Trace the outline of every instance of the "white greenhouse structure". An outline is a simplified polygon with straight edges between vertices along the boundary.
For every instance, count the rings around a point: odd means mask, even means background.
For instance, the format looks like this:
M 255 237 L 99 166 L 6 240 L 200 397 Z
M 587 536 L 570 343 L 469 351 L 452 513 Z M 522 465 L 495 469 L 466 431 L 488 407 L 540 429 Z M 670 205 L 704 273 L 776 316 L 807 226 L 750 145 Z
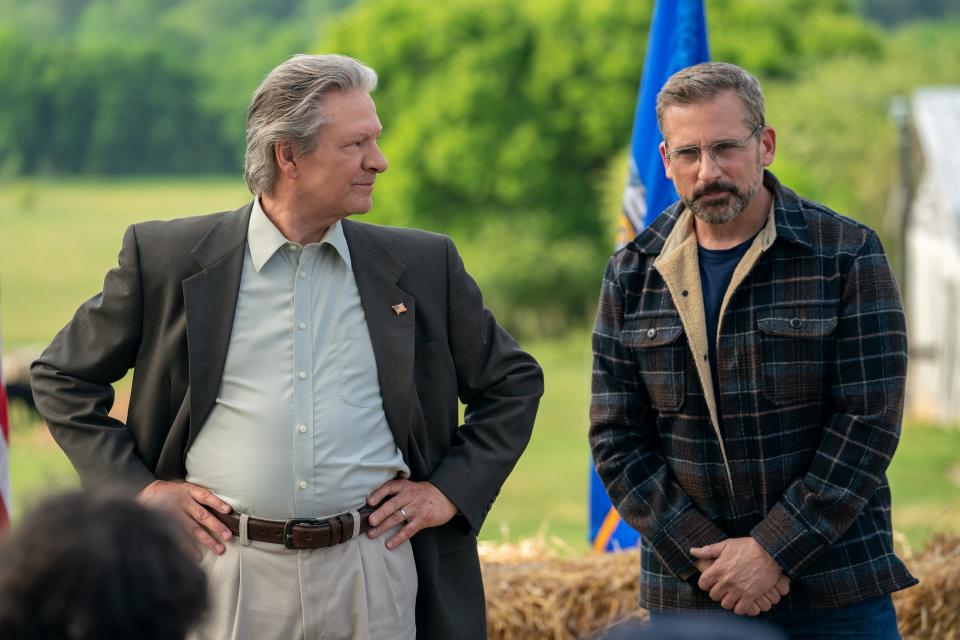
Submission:
M 908 205 L 904 222 L 904 269 L 901 273 L 907 316 L 910 351 L 910 367 L 908 375 L 907 413 L 914 419 L 960 426 L 960 87 L 919 89 L 911 101 L 911 117 L 913 133 L 910 137 L 912 164 L 912 198 Z

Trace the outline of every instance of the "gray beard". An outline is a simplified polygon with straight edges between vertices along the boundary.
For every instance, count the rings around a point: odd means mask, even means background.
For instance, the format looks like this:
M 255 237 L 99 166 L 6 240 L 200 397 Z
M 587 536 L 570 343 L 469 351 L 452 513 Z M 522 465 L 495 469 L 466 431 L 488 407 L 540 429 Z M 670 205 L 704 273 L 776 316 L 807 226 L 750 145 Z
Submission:
M 733 220 L 741 214 L 753 199 L 759 189 L 760 182 L 751 185 L 746 193 L 741 192 L 737 187 L 729 183 L 722 183 L 694 194 L 693 200 L 684 203 L 698 219 L 709 224 L 724 224 Z M 713 204 L 707 204 L 702 201 L 701 196 L 714 193 L 725 193 L 727 197 L 726 201 Z

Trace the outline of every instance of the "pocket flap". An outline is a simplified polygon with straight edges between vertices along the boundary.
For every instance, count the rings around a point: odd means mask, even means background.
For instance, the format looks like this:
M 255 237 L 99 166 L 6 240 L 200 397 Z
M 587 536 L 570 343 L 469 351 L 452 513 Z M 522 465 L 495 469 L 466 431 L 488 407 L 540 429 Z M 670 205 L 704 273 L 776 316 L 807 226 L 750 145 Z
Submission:
M 621 339 L 624 344 L 632 348 L 650 348 L 670 344 L 676 341 L 684 331 L 679 315 L 675 314 L 643 317 L 627 319 L 621 332 Z
M 455 516 L 453 520 L 446 524 L 435 529 L 437 541 L 437 546 L 439 555 L 445 555 L 466 549 L 473 548 L 477 546 L 477 540 L 464 519 L 463 527 L 458 527 L 456 521 L 463 518 L 462 516 Z
M 836 327 L 838 320 L 835 310 L 818 307 L 774 307 L 758 312 L 757 326 L 762 332 L 773 335 L 788 337 L 823 337 L 831 334 Z

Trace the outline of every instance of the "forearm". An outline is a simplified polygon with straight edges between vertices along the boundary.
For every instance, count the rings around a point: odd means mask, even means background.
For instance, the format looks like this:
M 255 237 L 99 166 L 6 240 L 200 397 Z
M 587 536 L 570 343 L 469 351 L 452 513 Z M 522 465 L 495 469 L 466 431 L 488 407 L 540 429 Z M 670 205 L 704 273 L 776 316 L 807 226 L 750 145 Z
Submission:
M 767 515 L 750 533 L 790 576 L 794 576 L 805 566 L 844 535 L 861 514 L 865 505 L 884 477 L 898 440 L 898 429 L 889 424 L 851 416 L 834 416 L 824 438 L 826 442 L 819 448 L 809 471 L 791 484 Z M 839 451 L 832 451 L 827 442 L 847 442 Z
M 596 468 L 612 502 L 624 520 L 641 533 L 667 568 L 680 579 L 689 579 L 696 571 L 689 549 L 717 542 L 727 537 L 691 500 L 679 484 L 662 453 L 655 423 L 657 416 L 639 379 L 636 358 L 620 338 L 624 322 L 623 297 L 613 259 L 605 271 L 592 341 L 594 355 L 589 440 Z
M 827 418 L 809 469 L 788 487 L 779 501 L 751 534 L 790 575 L 794 575 L 847 532 L 883 480 L 899 440 L 903 404 L 907 358 L 906 329 L 898 291 L 890 268 L 875 236 L 870 236 L 858 255 L 847 277 L 836 330 L 836 360 L 830 384 L 830 403 L 834 411 Z
M 465 422 L 456 431 L 451 446 L 438 466 L 427 479 L 449 498 L 466 518 L 474 532 L 478 532 L 501 487 L 529 442 L 542 389 L 542 374 L 538 366 L 531 362 L 518 363 L 509 374 L 480 397 L 473 398 L 466 403 Z
M 459 399 L 465 404 L 464 423 L 452 434 L 450 446 L 442 459 L 426 480 L 438 488 L 458 507 L 474 532 L 478 532 L 496 496 L 529 441 L 543 388 L 542 368 L 496 322 L 492 314 L 484 307 L 481 293 L 475 282 L 466 272 L 453 244 L 447 241 L 448 297 L 448 345 L 455 372 Z
M 648 439 L 638 432 L 632 432 L 629 423 L 594 420 L 591 425 L 590 442 L 596 468 L 611 500 L 624 521 L 642 534 L 664 565 L 680 579 L 687 580 L 697 572 L 690 549 L 715 543 L 727 538 L 726 534 L 699 509 L 677 483 L 665 460 Z
M 83 480 L 87 482 L 103 477 L 122 481 L 134 490 L 140 490 L 155 478 L 135 453 L 134 441 L 125 424 L 108 416 L 114 400 L 113 383 L 122 378 L 133 365 L 140 340 L 141 302 L 138 253 L 134 228 L 130 227 L 125 235 L 117 266 L 106 275 L 102 292 L 82 305 L 69 324 L 61 330 L 31 368 L 31 383 L 38 410 L 47 422 L 54 437 L 67 454 Z
M 139 491 L 156 478 L 136 454 L 133 438 L 125 424 L 108 415 L 115 395 L 110 384 L 96 384 L 70 375 L 52 366 L 41 357 L 32 367 L 32 384 L 37 408 L 47 423 L 54 439 L 67 455 L 83 482 L 89 484 L 104 480 L 114 483 L 119 482 L 132 491 Z

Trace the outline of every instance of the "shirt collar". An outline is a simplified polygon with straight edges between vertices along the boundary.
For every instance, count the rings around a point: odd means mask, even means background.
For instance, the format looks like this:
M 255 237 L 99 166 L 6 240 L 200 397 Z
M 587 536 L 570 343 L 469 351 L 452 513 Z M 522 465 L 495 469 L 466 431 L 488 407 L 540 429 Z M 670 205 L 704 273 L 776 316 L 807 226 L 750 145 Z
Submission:
M 799 244 L 809 249 L 813 247 L 805 219 L 805 212 L 810 205 L 788 188 L 783 186 L 771 172 L 765 169 L 762 182 L 774 195 L 772 225 L 763 232 L 764 251 L 778 238 Z M 691 230 L 688 226 L 691 222 L 691 216 L 682 201 L 678 200 L 668 207 L 634 238 L 628 246 L 641 254 L 658 255 L 663 253 L 668 237 L 675 233 L 679 236 L 672 242 L 674 248 L 684 240 Z
M 280 231 L 266 215 L 262 208 L 259 197 L 254 200 L 248 227 L 247 239 L 254 271 L 258 273 L 274 254 L 279 249 L 292 243 Z M 353 267 L 348 246 L 340 220 L 330 226 L 320 242 L 329 244 L 333 247 L 348 266 Z
M 259 197 L 254 200 L 249 221 L 247 239 L 254 271 L 258 273 L 266 263 L 280 247 L 290 243 L 263 212 Z
M 352 263 L 349 249 L 343 229 L 341 221 L 339 220 L 327 230 L 321 242 L 329 243 L 336 250 L 347 266 L 352 268 Z
M 694 215 L 689 208 L 683 207 L 680 213 L 676 223 L 664 242 L 659 255 L 655 260 L 654 265 L 660 263 L 663 258 L 672 252 L 681 248 L 690 236 L 695 235 L 694 222 Z M 775 201 L 772 201 L 767 214 L 767 221 L 758 233 L 754 242 L 760 242 L 761 251 L 766 251 L 773 244 L 777 237 L 777 230 L 775 218 Z

